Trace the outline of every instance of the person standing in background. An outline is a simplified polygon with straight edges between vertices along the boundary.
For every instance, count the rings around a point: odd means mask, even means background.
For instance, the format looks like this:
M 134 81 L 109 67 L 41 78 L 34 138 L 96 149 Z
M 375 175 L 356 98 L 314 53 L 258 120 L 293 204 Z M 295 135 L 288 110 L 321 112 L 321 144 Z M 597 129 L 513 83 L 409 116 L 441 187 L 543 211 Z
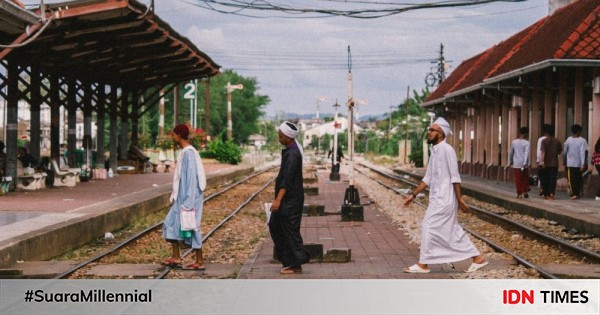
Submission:
M 558 170 L 558 166 L 559 156 L 562 152 L 562 144 L 554 136 L 554 126 L 549 125 L 544 131 L 546 138 L 541 142 L 542 162 L 541 166 L 544 170 L 544 177 L 545 177 L 543 189 L 544 199 L 551 200 L 555 200 L 555 194 Z
M 541 145 L 542 141 L 546 138 L 545 131 L 546 130 L 551 128 L 552 127 L 548 124 L 544 124 L 542 127 L 542 131 L 543 135 L 537 140 L 536 155 L 537 168 L 537 172 L 539 183 L 539 196 L 543 196 L 543 187 L 545 180 L 544 174 L 545 176 L 544 168 L 540 166 L 543 164 Z
M 594 152 L 592 156 L 592 160 L 591 164 L 595 166 L 595 167 L 600 179 L 600 137 L 599 137 L 596 143 L 594 148 Z M 600 201 L 600 184 L 599 186 L 596 195 L 595 199 L 596 201 Z
M 519 138 L 512 141 L 509 156 L 508 158 L 509 164 L 513 169 L 517 194 L 517 198 L 528 198 L 528 192 L 530 191 L 529 182 L 529 168 L 530 144 L 527 138 L 529 131 L 528 127 L 521 127 L 519 131 Z
M 567 178 L 570 190 L 570 199 L 573 200 L 578 199 L 580 196 L 583 180 L 582 174 L 587 167 L 586 157 L 587 141 L 581 136 L 582 128 L 579 124 L 574 124 L 571 128 L 572 136 L 567 139 L 564 144 L 564 162 L 567 172 Z

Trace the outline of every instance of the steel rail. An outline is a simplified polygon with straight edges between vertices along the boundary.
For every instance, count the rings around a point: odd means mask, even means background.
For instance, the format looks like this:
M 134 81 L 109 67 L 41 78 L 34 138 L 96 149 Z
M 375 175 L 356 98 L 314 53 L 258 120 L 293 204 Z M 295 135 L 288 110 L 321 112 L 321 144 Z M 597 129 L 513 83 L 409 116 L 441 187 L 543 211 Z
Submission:
M 202 243 L 206 242 L 216 231 L 222 227 L 232 218 L 243 208 L 248 204 L 259 194 L 275 180 L 275 177 L 267 182 L 259 189 L 250 196 L 236 209 L 211 229 L 202 239 Z M 155 277 L 157 279 L 161 279 L 165 277 L 173 268 L 167 265 L 164 270 Z M 183 253 L 181 257 L 182 259 L 194 251 L 190 248 Z
M 164 221 L 161 221 L 124 240 L 113 247 L 72 267 L 66 271 L 53 277 L 52 279 L 64 279 L 78 270 L 111 254 L 127 246 L 131 243 L 141 238 L 160 227 L 163 225 Z M 254 173 L 231 184 L 205 198 L 204 202 L 206 202 L 250 180 L 251 179 L 269 171 L 277 167 L 278 166 L 267 168 L 258 172 Z M 184 255 L 190 254 L 188 252 Z

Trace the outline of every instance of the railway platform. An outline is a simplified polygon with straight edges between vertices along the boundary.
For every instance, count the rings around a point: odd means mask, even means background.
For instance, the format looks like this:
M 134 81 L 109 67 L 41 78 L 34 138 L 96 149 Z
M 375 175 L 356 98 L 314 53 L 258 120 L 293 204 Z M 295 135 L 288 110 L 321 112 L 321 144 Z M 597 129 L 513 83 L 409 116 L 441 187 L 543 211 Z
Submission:
M 45 260 L 77 247 L 123 226 L 133 218 L 168 206 L 172 185 L 173 173 L 151 173 L 149 174 L 121 175 L 105 180 L 95 180 L 81 183 L 74 187 L 62 187 L 31 191 L 16 191 L 0 197 L 0 268 L 8 267 L 19 261 L 38 261 Z M 248 174 L 253 171 L 253 166 L 220 164 L 209 160 L 204 163 L 209 188 L 229 181 L 236 177 Z
M 359 196 L 364 209 L 364 221 L 341 222 L 340 209 L 344 199 L 345 191 L 349 184 L 347 175 L 342 173 L 340 181 L 329 181 L 329 170 L 317 171 L 319 195 L 305 197 L 305 204 L 317 204 L 325 206 L 325 216 L 306 216 L 302 218 L 301 233 L 305 244 L 322 244 L 325 252 L 332 249 L 350 250 L 351 258 L 350 262 L 311 262 L 304 265 L 302 274 L 280 275 L 281 264 L 273 259 L 273 242 L 268 236 L 261 245 L 242 267 L 237 278 L 252 279 L 446 279 L 463 276 L 470 263 L 470 259 L 450 265 L 444 264 L 430 265 L 432 272 L 428 274 L 406 274 L 402 270 L 418 261 L 419 249 L 417 245 L 410 242 L 409 237 L 390 220 L 388 216 L 378 210 L 377 204 L 369 201 L 368 196 Z M 491 258 L 489 268 L 502 268 L 511 262 Z

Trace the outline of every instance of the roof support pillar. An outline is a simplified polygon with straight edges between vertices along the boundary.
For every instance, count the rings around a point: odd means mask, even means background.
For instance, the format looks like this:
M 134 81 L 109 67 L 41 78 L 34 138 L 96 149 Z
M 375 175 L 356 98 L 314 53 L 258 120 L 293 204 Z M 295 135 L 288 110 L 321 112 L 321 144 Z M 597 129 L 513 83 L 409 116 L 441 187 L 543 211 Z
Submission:
M 30 124 L 30 138 L 31 142 L 29 147 L 30 153 L 33 156 L 39 161 L 40 159 L 40 134 L 41 136 L 40 127 L 40 108 L 42 101 L 41 97 L 40 84 L 41 78 L 40 80 L 39 64 L 35 63 L 31 66 L 30 77 L 30 93 L 31 97 L 30 112 Z
M 91 151 L 93 150 L 92 131 L 92 114 L 93 110 L 92 103 L 92 83 L 86 82 L 81 84 L 84 92 L 83 101 L 83 113 L 84 117 L 83 126 L 83 132 L 82 145 L 85 151 L 84 162 L 86 166 L 91 168 L 92 163 L 91 159 L 92 159 Z
M 207 77 L 205 81 L 205 121 L 204 130 L 206 135 L 210 137 L 210 77 Z
M 508 156 L 510 148 L 511 139 L 509 133 L 509 123 L 510 119 L 509 116 L 510 106 L 507 105 L 502 96 L 498 96 L 500 97 L 501 116 L 501 149 L 502 154 L 501 159 L 506 157 L 506 161 L 501 164 L 508 165 Z M 506 181 L 506 178 L 503 179 Z
M 76 81 L 72 78 L 68 78 L 67 81 L 67 115 L 68 119 L 67 123 L 68 129 L 67 137 L 68 157 L 68 161 L 69 167 L 74 168 L 78 167 L 76 157 L 76 146 L 77 140 L 76 127 L 77 99 L 76 101 L 77 86 Z
M 56 75 L 49 75 L 50 85 L 50 105 L 51 123 L 50 127 L 51 149 L 51 157 L 59 166 L 60 148 L 60 108 L 61 104 L 59 88 L 59 77 Z
M 133 89 L 132 92 L 131 104 L 132 108 L 131 115 L 131 145 L 138 146 L 139 142 L 139 105 L 140 91 L 136 89 Z
M 518 133 L 517 133 L 519 128 L 518 123 L 518 114 L 519 108 L 515 107 L 511 107 L 509 113 L 509 118 L 508 137 L 511 142 L 518 137 Z M 506 156 L 508 157 L 508 150 Z
M 490 165 L 501 166 L 500 163 L 501 159 L 500 155 L 501 153 L 500 149 L 499 136 L 499 131 L 501 110 L 501 102 L 496 98 L 495 98 L 493 107 L 492 111 L 491 132 Z
M 128 143 L 128 138 L 129 126 L 128 119 L 129 115 L 128 113 L 130 90 L 128 89 L 124 89 L 123 87 L 121 96 L 120 119 L 120 127 L 119 142 L 118 151 L 119 149 L 118 156 L 122 159 L 127 159 Z
M 523 98 L 522 101 L 520 108 L 520 122 L 518 126 L 518 128 L 523 127 L 530 126 L 529 108 L 529 104 L 530 102 L 527 98 Z
M 531 150 L 530 159 L 532 167 L 537 167 L 537 140 L 541 135 L 541 124 L 542 120 L 541 115 L 543 109 L 542 106 L 540 91 L 538 87 L 534 87 L 532 92 L 531 111 L 531 120 L 529 134 L 529 138 L 531 146 Z
M 474 139 L 473 144 L 474 160 L 474 164 L 481 164 L 483 161 L 482 155 L 483 147 L 483 119 L 482 114 L 483 116 L 483 111 L 479 108 L 478 108 L 475 115 L 474 120 L 475 118 L 474 127 Z M 475 175 L 477 174 L 472 174 Z
M 554 112 L 554 108 L 555 102 L 554 97 L 554 93 L 552 81 L 552 73 L 547 71 L 545 78 L 544 106 L 544 124 L 553 124 Z
M 18 66 L 14 60 L 8 60 L 7 65 L 7 99 L 6 114 L 7 118 L 6 131 L 6 152 L 7 156 L 6 167 L 6 176 L 11 176 L 13 179 L 10 190 L 14 190 L 16 185 L 17 167 L 17 148 L 18 126 L 18 107 L 19 95 L 20 93 L 18 87 Z
M 492 114 L 493 112 L 492 107 L 488 104 L 483 104 L 483 110 L 485 114 L 484 127 L 484 136 L 483 161 L 484 165 L 488 166 L 490 164 L 492 152 L 491 148 L 492 144 L 492 134 L 491 130 L 492 126 Z M 487 179 L 487 167 L 486 171 L 483 177 Z
M 117 163 L 117 115 L 118 117 L 117 108 L 117 89 L 115 85 L 111 86 L 109 109 L 110 107 L 109 114 L 110 123 L 109 132 L 109 149 L 110 153 L 109 162 L 109 167 L 116 171 Z
M 463 154 L 463 159 L 462 157 L 463 162 L 472 163 L 472 141 L 471 137 L 472 123 L 472 118 L 473 118 L 470 114 L 466 114 L 468 115 L 464 117 L 463 142 L 464 143 L 463 148 L 464 153 Z M 469 111 L 470 113 L 470 108 Z
M 555 123 L 556 121 L 555 136 L 561 143 L 565 141 L 567 137 L 568 109 L 568 91 L 567 87 L 568 83 L 567 73 L 563 69 L 559 73 L 559 85 L 558 100 Z M 565 166 L 559 163 L 559 171 L 563 171 Z
M 585 131 L 586 127 L 583 123 L 584 122 L 583 117 L 583 106 L 584 108 L 583 99 L 583 87 L 584 83 L 583 74 L 583 69 L 578 67 L 575 71 L 574 97 L 574 124 L 578 124 L 582 126 Z M 582 134 L 585 135 L 585 133 Z
M 106 86 L 103 84 L 99 84 L 96 91 L 98 99 L 96 106 L 96 124 L 97 128 L 96 135 L 96 163 L 97 167 L 104 167 L 104 154 L 105 150 L 104 135 L 105 114 L 106 102 Z

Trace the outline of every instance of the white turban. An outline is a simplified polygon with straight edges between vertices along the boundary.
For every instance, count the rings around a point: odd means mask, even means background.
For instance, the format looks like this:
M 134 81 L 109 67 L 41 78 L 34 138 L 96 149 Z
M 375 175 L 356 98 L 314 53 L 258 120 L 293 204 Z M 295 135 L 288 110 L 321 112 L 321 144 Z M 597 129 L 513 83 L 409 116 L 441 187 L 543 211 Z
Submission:
M 297 127 L 292 123 L 285 121 L 279 126 L 279 130 L 286 136 L 290 138 L 295 139 L 295 138 L 299 131 Z M 305 159 L 304 152 L 302 147 L 301 144 L 296 141 L 297 146 L 302 156 L 303 161 Z
M 279 130 L 285 135 L 290 138 L 295 139 L 296 135 L 298 134 L 298 130 L 296 126 L 289 122 L 285 121 L 279 126 Z M 293 128 L 291 127 L 290 126 L 290 125 L 294 127 Z
M 438 125 L 443 131 L 446 137 L 453 135 L 453 133 L 448 122 L 444 119 L 445 118 L 440 117 L 432 124 Z

